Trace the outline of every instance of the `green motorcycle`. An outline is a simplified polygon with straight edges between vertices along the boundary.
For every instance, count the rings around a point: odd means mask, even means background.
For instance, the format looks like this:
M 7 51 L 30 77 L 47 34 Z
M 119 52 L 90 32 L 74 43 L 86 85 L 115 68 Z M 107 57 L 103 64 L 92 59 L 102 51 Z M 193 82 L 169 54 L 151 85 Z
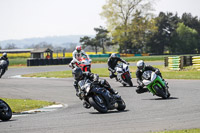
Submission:
M 163 79 L 158 75 L 154 72 L 152 71 L 145 71 L 142 75 L 143 83 L 152 94 L 153 92 L 153 95 L 156 95 L 163 98 L 164 99 L 166 99 L 170 97 L 170 92 L 169 94 L 168 88 L 169 88 L 165 81 L 163 81 Z

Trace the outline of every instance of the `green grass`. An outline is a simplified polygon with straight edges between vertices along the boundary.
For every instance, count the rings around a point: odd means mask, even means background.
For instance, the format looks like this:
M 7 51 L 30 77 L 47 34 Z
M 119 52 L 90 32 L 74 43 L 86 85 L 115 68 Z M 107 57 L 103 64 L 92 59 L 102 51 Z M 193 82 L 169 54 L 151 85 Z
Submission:
M 9 66 L 26 66 L 27 64 L 27 58 L 13 58 L 9 59 Z
M 122 59 L 126 60 L 128 62 L 137 62 L 138 60 L 151 61 L 164 61 L 164 57 L 167 57 L 165 56 L 136 56 L 132 57 L 122 57 Z M 92 63 L 107 63 L 108 58 L 92 58 Z
M 165 66 L 158 65 L 160 66 L 155 66 L 153 67 L 159 68 L 161 72 L 164 79 L 195 79 L 200 80 L 200 71 L 198 71 L 195 69 L 191 67 L 188 67 L 180 71 L 176 71 L 170 70 L 169 69 L 164 67 Z M 49 78 L 53 77 L 60 78 L 65 78 L 72 77 L 72 72 L 70 69 L 69 71 L 65 71 L 49 72 L 38 73 L 32 74 L 28 74 L 22 76 L 26 77 L 45 77 Z M 91 70 L 93 74 L 94 73 L 99 74 L 100 77 L 107 77 L 109 76 L 109 72 L 107 68 L 96 68 Z M 135 74 L 136 70 L 136 67 L 131 65 L 130 70 L 132 73 L 132 77 L 135 78 L 136 78 Z
M 164 57 L 166 56 L 138 56 L 138 57 L 136 56 L 134 57 L 121 57 L 124 59 L 129 62 L 135 62 L 139 60 L 150 61 L 164 61 Z M 29 58 L 9 58 L 9 62 L 10 62 L 9 66 L 27 66 L 27 59 Z M 92 63 L 107 63 L 108 58 L 92 58 Z
M 13 113 L 19 113 L 21 112 L 30 110 L 40 108 L 51 105 L 56 104 L 53 102 L 41 101 L 37 100 L 25 99 L 16 99 L 0 98 L 3 100 L 11 107 Z
M 180 130 L 168 131 L 154 132 L 152 133 L 200 133 L 200 129 L 183 129 L 185 130 Z

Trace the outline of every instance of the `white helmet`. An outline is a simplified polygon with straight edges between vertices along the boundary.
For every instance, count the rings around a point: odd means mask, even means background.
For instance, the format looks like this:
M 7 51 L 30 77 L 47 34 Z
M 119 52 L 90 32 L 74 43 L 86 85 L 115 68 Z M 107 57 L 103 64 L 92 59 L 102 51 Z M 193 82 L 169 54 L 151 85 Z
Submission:
M 112 53 L 110 57 L 112 58 L 116 58 L 117 56 L 117 54 L 116 53 Z
M 142 73 L 144 71 L 145 65 L 144 61 L 143 60 L 139 60 L 137 63 L 137 67 Z
M 3 57 L 7 57 L 7 53 L 3 53 Z

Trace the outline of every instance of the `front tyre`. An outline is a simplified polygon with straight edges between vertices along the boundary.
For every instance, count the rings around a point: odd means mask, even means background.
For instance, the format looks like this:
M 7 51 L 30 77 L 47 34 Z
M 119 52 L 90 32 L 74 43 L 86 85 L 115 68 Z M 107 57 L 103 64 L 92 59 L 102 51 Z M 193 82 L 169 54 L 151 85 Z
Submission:
M 7 121 L 11 119 L 12 115 L 12 111 L 8 104 L 2 100 L 0 100 L 0 119 L 3 121 Z
M 122 99 L 118 101 L 117 100 L 118 106 L 117 110 L 120 111 L 124 111 L 126 107 L 126 105 L 123 99 Z
M 102 113 L 106 113 L 108 110 L 106 106 L 106 104 L 104 100 L 103 100 L 101 96 L 97 95 L 94 96 L 89 98 L 89 104 L 90 102 L 91 106 L 95 107 L 93 108 L 96 109 L 98 112 Z
M 156 92 L 156 94 L 164 99 L 170 98 L 168 97 L 171 96 L 167 94 L 169 93 L 167 93 L 162 89 L 164 88 L 160 88 L 156 85 L 155 84 L 154 88 Z

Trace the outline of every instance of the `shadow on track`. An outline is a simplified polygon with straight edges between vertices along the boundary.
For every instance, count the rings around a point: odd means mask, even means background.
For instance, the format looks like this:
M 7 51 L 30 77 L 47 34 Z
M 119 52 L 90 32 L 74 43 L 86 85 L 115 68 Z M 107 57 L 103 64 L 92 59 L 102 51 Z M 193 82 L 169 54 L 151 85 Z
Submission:
M 145 99 L 141 99 L 144 100 L 171 100 L 180 99 L 176 97 L 169 97 L 168 99 L 158 98 Z
M 105 114 L 118 113 L 128 112 L 129 110 L 120 111 L 114 110 L 110 110 L 112 111 L 108 111 L 107 113 L 93 112 L 88 112 L 91 114 Z

